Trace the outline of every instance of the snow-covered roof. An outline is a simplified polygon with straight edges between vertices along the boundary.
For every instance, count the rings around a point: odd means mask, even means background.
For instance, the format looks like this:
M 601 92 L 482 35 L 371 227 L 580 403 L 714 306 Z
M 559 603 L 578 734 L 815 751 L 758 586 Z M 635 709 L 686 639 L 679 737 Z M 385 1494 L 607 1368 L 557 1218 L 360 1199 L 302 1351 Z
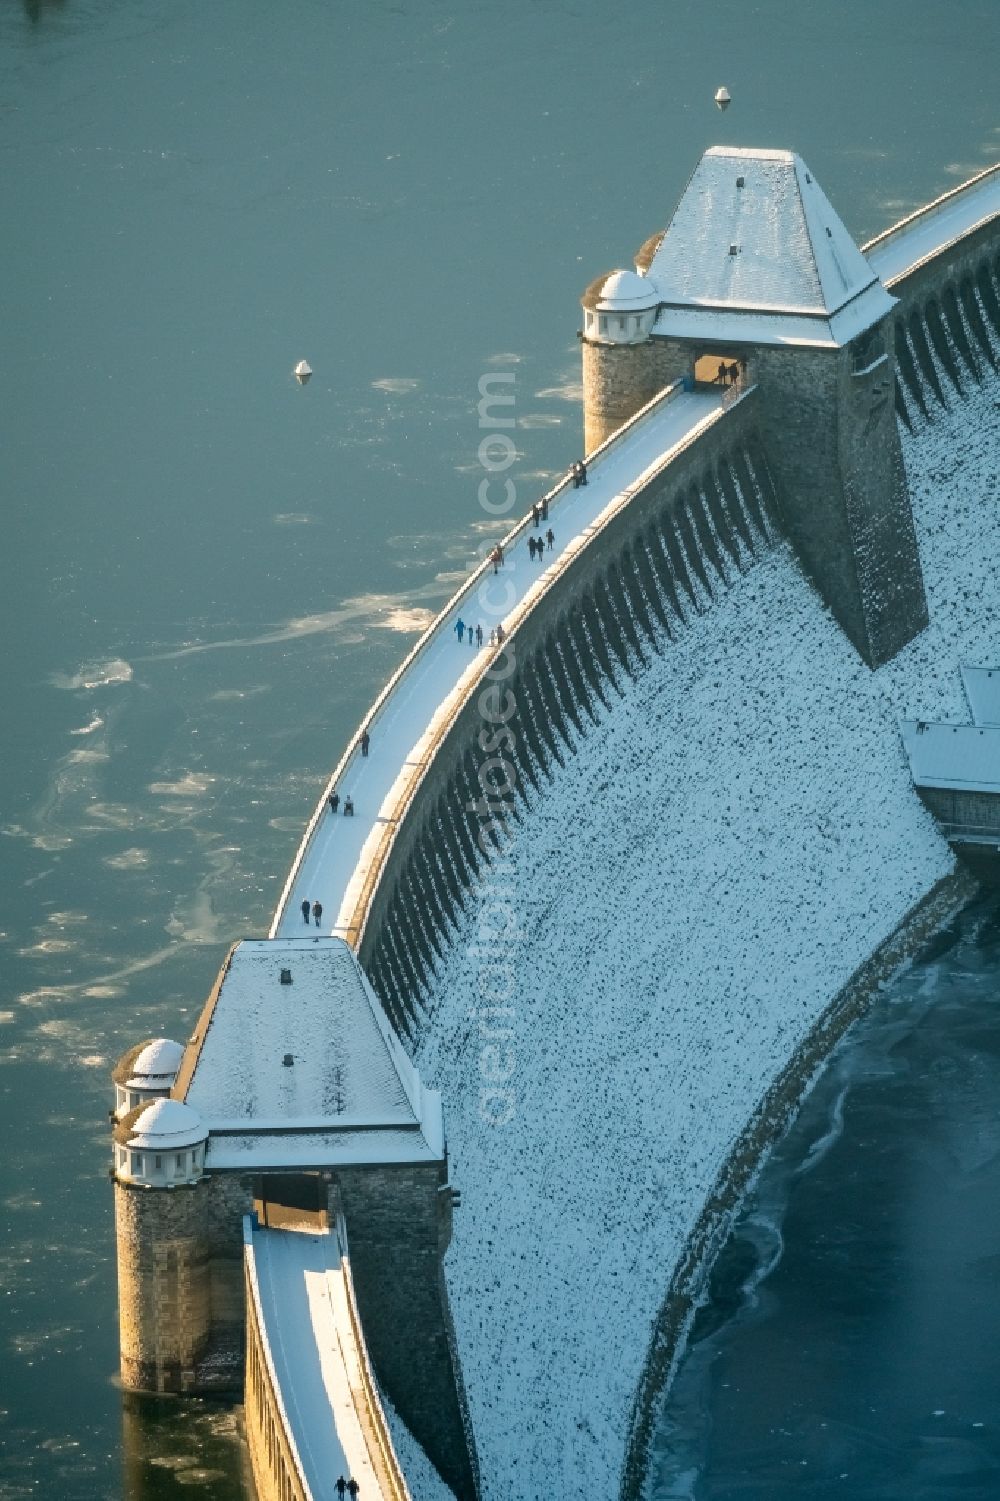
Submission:
M 443 1154 L 443 1135 L 435 1140 L 429 1124 L 426 1132 L 415 1127 L 394 1129 L 366 1127 L 356 1129 L 299 1131 L 295 1126 L 281 1128 L 267 1126 L 239 1132 L 217 1131 L 213 1122 L 206 1159 L 208 1170 L 308 1170 L 332 1166 L 362 1166 L 439 1162 Z
M 974 722 L 978 726 L 1000 726 L 1000 668 L 971 667 L 963 665 L 961 669 L 963 684 Z
M 180 1066 L 184 1050 L 181 1044 L 166 1038 L 157 1038 L 145 1044 L 132 1061 L 130 1077 L 126 1083 L 136 1088 L 149 1087 L 173 1078 Z
M 630 270 L 620 269 L 600 275 L 589 285 L 582 299 L 583 308 L 594 311 L 638 311 L 654 307 L 660 299 L 657 287 L 644 277 Z
M 415 1160 L 443 1155 L 440 1096 L 422 1088 L 420 1078 L 391 1028 L 352 950 L 342 939 L 319 936 L 245 941 L 236 946 L 190 1045 L 196 1056 L 183 1097 L 202 1114 L 211 1132 L 209 1163 L 218 1167 L 238 1158 L 241 1163 L 277 1166 L 313 1162 Z
M 182 1101 L 160 1098 L 142 1104 L 123 1118 L 113 1133 L 115 1141 L 130 1148 L 166 1151 L 193 1146 L 205 1141 L 207 1133 L 205 1124 L 197 1111 Z
M 901 729 L 915 787 L 1000 794 L 1000 727 L 914 721 L 904 721 Z
M 746 338 L 752 342 L 841 345 L 885 316 L 894 304 L 800 157 L 793 152 L 713 147 L 702 156 L 649 263 L 647 279 L 657 287 L 664 306 L 654 332 L 677 337 Z M 691 312 L 701 313 L 702 326 L 692 335 L 690 321 Z M 734 323 L 734 315 L 754 314 L 754 324 Z M 837 328 L 831 320 L 849 312 L 850 316 Z

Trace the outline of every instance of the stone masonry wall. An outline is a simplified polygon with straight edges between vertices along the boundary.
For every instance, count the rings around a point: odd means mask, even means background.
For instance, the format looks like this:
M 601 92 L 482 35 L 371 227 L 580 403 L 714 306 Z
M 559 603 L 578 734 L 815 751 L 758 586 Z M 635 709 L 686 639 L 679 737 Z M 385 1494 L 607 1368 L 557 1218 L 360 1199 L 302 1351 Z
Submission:
M 115 1181 L 116 1234 L 119 1286 L 119 1312 L 122 1380 L 127 1389 L 151 1392 L 181 1392 L 197 1390 L 197 1367 L 209 1347 L 211 1318 L 209 1261 L 206 1236 L 207 1186 L 179 1186 L 171 1191 L 135 1187 Z
M 475 1452 L 460 1376 L 441 1263 L 450 1228 L 451 1197 L 445 1186 L 447 1171 L 444 1164 L 339 1169 L 335 1176 L 346 1225 L 357 1304 L 368 1349 L 380 1384 L 459 1501 L 474 1501 L 477 1491 Z
M 1000 220 L 976 231 L 892 284 L 891 290 L 900 300 L 893 317 L 894 344 L 901 380 L 896 396 L 896 409 L 901 420 L 911 426 L 918 411 L 926 418 L 980 381 L 985 370 L 1000 367 Z
M 592 452 L 661 390 L 686 372 L 691 362 L 691 352 L 671 340 L 651 339 L 635 345 L 611 345 L 594 343 L 584 339 L 582 343 L 584 401 L 584 444 L 586 453 Z
M 894 420 L 894 369 L 884 324 L 857 373 L 850 349 L 832 350 L 760 348 L 752 352 L 752 370 L 760 386 L 767 457 L 777 475 L 782 519 L 804 568 L 859 654 L 873 667 L 889 659 L 928 623 L 915 531 L 905 483 L 898 429 Z

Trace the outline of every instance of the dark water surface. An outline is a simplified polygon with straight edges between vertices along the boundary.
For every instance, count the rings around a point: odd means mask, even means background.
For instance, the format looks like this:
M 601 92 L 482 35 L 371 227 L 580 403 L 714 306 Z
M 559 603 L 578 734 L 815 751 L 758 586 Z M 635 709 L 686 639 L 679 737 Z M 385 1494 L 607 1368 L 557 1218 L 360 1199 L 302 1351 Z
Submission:
M 697 1316 L 689 1350 L 660 1424 L 651 1495 L 697 1501 L 846 1497 L 854 1501 L 930 1501 L 951 1496 L 988 1501 L 1000 1494 L 1000 1358 L 997 1354 L 1000 1229 L 1000 906 L 996 899 L 968 911 L 850 1034 L 769 1163 L 714 1271 L 708 1304 Z
M 242 1494 L 232 1412 L 193 1404 L 124 1415 L 113 1379 L 117 1358 L 112 1205 L 107 1182 L 109 1067 L 129 1043 L 152 1033 L 185 1037 L 232 939 L 263 932 L 321 781 L 376 691 L 493 528 L 477 506 L 477 380 L 492 369 L 515 371 L 521 457 L 514 472 L 523 506 L 580 449 L 578 295 L 664 222 L 700 151 L 714 141 L 793 146 L 803 153 L 852 230 L 862 238 L 996 157 L 996 0 L 690 3 L 396 3 L 275 5 L 269 0 L 6 0 L 0 8 L 0 328 L 0 431 L 3 486 L 0 1079 L 3 1120 L 0 1346 L 0 1498 L 231 1498 Z M 928 1180 L 906 1174 L 893 1189 L 905 1212 L 940 1219 Z M 710 98 L 723 80 L 736 100 L 723 123 Z M 304 390 L 289 375 L 304 356 L 317 372 Z

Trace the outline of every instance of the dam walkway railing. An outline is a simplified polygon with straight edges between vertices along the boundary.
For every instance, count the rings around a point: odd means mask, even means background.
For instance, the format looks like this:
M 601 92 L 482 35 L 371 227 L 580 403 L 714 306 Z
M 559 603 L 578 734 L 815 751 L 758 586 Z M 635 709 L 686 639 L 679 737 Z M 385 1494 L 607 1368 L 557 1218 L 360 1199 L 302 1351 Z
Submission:
M 476 691 L 497 650 L 488 643 L 494 624 L 507 632 L 524 607 L 581 546 L 581 541 L 630 487 L 717 420 L 736 397 L 720 390 L 691 390 L 679 381 L 663 391 L 587 458 L 587 484 L 575 487 L 569 474 L 538 501 L 538 525 L 529 511 L 501 541 L 505 561 L 498 570 L 488 557 L 450 600 L 386 686 L 336 768 L 309 823 L 278 906 L 270 936 L 294 936 L 303 931 L 302 901 L 322 903 L 324 931 L 359 945 L 364 915 L 398 821 L 433 752 L 437 729 L 446 722 L 457 701 Z M 537 562 L 528 554 L 528 536 L 543 540 L 551 528 L 554 539 Z M 483 627 L 482 646 L 466 631 L 460 640 L 455 627 L 460 618 L 467 628 Z M 341 799 L 339 812 L 332 813 L 327 798 L 335 789 Z M 368 755 L 362 754 L 361 737 L 366 729 L 371 741 Z M 342 812 L 347 796 L 353 803 L 352 818 Z
M 861 247 L 872 268 L 889 288 L 980 227 L 1000 217 L 1000 164 L 996 164 L 917 210 Z
M 410 1501 L 410 1494 L 393 1445 L 370 1363 L 356 1306 L 343 1219 L 340 1215 L 330 1230 L 262 1228 L 249 1216 L 244 1229 L 247 1335 L 245 1402 L 247 1435 L 259 1501 L 337 1501 L 337 1480 L 356 1481 L 363 1501 Z

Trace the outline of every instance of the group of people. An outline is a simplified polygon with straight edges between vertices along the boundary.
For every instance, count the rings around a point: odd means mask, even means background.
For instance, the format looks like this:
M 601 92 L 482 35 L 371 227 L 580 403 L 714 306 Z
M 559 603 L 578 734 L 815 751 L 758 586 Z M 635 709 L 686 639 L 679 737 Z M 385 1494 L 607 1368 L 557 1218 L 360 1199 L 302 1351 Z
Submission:
M 583 461 L 577 460 L 571 467 L 570 474 L 574 488 L 578 488 L 583 485 L 587 485 L 587 470 L 586 465 Z
M 311 914 L 316 926 L 320 926 L 323 911 L 322 904 L 317 900 L 311 903 L 308 898 L 304 898 L 301 904 L 301 909 L 304 922 L 308 925 L 310 922 L 310 914 Z
M 340 807 L 340 797 L 336 790 L 332 790 L 328 797 L 328 802 L 330 809 L 333 814 L 337 813 Z M 343 814 L 346 816 L 354 816 L 354 805 L 351 797 L 348 793 L 344 801 L 343 808 Z M 367 755 L 367 750 L 362 752 Z
M 493 564 L 494 574 L 504 565 L 504 554 L 502 545 L 498 542 L 492 550 L 489 556 L 490 560 Z
M 338 1498 L 342 1501 L 345 1493 L 351 1497 L 351 1501 L 355 1501 L 360 1491 L 360 1487 L 358 1483 L 353 1477 L 347 1481 L 342 1474 L 336 1482 L 336 1489 L 338 1494 Z
M 481 623 L 475 626 L 467 625 L 460 616 L 456 621 L 453 628 L 460 644 L 467 638 L 470 646 L 474 649 L 483 647 L 485 637 Z M 490 646 L 501 645 L 506 637 L 502 627 L 498 624 L 491 630 L 488 640 Z M 542 548 L 540 540 L 538 547 Z
M 716 383 L 726 386 L 736 384 L 739 378 L 740 371 L 738 362 L 727 363 L 722 360 L 719 364 L 716 379 Z
M 545 538 L 529 536 L 528 543 L 529 555 L 534 559 L 540 560 L 546 549 L 546 543 L 550 551 L 554 547 L 554 532 L 549 528 L 545 534 Z
M 467 626 L 459 617 L 454 626 L 458 641 L 461 645 L 467 634 L 470 647 L 482 647 L 484 639 L 483 625 L 477 624 L 474 628 L 471 624 Z

